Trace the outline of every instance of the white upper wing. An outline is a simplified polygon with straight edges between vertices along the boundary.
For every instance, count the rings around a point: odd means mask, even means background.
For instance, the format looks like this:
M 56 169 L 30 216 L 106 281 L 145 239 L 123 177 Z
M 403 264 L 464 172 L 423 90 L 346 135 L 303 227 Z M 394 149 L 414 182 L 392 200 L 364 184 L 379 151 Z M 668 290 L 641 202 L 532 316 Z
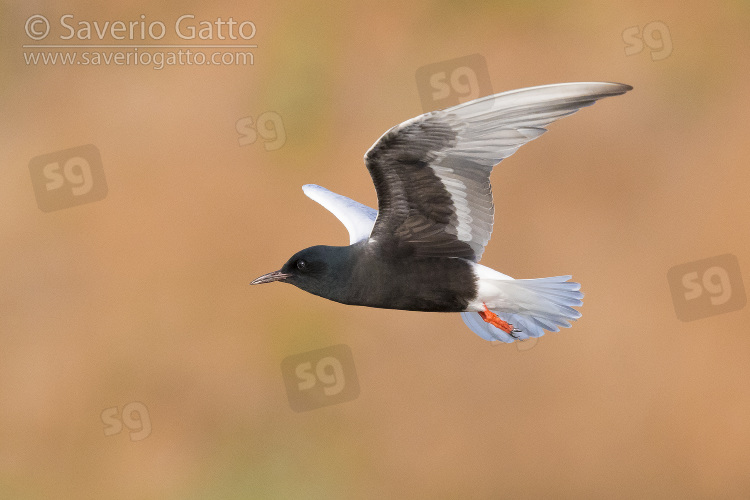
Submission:
M 350 236 L 350 245 L 365 239 L 369 237 L 377 217 L 378 211 L 344 196 L 332 192 L 320 186 L 312 184 L 307 184 L 302 187 L 305 194 L 328 210 L 342 222 L 348 231 Z

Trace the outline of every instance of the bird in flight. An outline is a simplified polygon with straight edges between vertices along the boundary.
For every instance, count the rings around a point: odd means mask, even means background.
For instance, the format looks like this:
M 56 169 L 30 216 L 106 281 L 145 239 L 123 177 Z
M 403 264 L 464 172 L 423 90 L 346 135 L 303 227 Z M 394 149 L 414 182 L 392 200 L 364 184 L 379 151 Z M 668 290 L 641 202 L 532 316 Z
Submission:
M 588 82 L 539 86 L 500 93 L 415 117 L 388 130 L 367 152 L 363 159 L 375 185 L 378 201 L 378 211 L 314 184 L 303 185 L 304 193 L 334 214 L 349 231 L 350 246 L 313 246 L 297 252 L 279 270 L 256 278 L 251 284 L 286 282 L 313 294 L 344 304 L 403 310 L 460 313 L 465 324 L 482 339 L 509 342 L 542 336 L 546 331 L 557 331 L 582 315 L 574 308 L 582 305 L 580 286 L 569 275 L 534 279 L 515 279 L 478 263 L 491 237 L 494 215 L 490 176 L 493 167 L 526 143 L 544 134 L 546 125 L 606 97 L 621 95 L 633 88 L 620 83 Z

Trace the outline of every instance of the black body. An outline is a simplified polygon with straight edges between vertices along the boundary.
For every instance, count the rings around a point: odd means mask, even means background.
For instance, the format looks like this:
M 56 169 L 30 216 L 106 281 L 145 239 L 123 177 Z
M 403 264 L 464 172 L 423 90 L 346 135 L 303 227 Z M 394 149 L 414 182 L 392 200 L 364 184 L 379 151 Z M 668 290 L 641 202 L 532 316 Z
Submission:
M 444 312 L 463 312 L 477 293 L 475 278 L 470 262 L 459 258 L 437 257 L 420 257 L 384 259 L 376 244 L 369 244 L 365 241 L 346 247 L 324 246 L 314 246 L 298 252 L 282 267 L 283 281 L 294 285 L 310 293 L 344 304 L 403 310 Z
M 439 111 L 430 112 L 397 125 L 385 133 L 365 154 L 365 163 L 374 183 L 378 200 L 377 218 L 372 221 L 355 204 L 329 198 L 320 202 L 346 224 L 358 219 L 360 229 L 372 223 L 371 230 L 363 234 L 350 230 L 354 244 L 348 247 L 316 246 L 298 252 L 280 270 L 257 278 L 252 284 L 285 281 L 311 293 L 340 303 L 382 308 L 423 311 L 463 312 L 479 291 L 472 264 L 479 261 L 492 233 L 494 214 L 490 177 L 493 167 L 524 144 L 542 135 L 547 125 L 603 98 L 622 94 L 632 89 L 629 85 L 601 82 L 580 82 L 527 88 L 482 98 Z

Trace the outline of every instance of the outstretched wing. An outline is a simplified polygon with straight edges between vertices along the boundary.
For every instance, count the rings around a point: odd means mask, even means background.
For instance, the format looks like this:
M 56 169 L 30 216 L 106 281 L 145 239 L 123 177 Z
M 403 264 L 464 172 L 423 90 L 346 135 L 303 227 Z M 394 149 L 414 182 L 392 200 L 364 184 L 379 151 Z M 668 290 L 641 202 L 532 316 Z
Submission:
M 556 84 L 510 91 L 482 98 L 439 111 L 427 113 L 402 123 L 386 132 L 365 154 L 365 162 L 377 190 L 379 214 L 370 237 L 385 249 L 407 252 L 423 256 L 450 256 L 479 261 L 492 232 L 494 209 L 489 178 L 493 166 L 514 153 L 519 147 L 544 133 L 546 125 L 602 98 L 622 94 L 633 88 L 625 84 L 592 82 Z
M 350 236 L 350 245 L 369 237 L 373 228 L 378 212 L 371 208 L 342 195 L 334 193 L 320 186 L 312 184 L 308 184 L 301 187 L 307 196 L 320 204 L 338 218 L 344 225 L 348 231 Z

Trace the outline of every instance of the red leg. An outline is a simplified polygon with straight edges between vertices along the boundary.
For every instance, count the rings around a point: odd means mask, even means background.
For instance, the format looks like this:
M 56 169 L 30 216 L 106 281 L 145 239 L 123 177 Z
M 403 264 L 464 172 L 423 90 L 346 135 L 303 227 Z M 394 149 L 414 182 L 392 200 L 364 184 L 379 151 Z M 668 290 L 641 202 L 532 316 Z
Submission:
M 484 321 L 496 327 L 513 336 L 514 326 L 510 324 L 503 320 L 494 313 L 487 308 L 486 304 L 483 304 L 484 308 L 484 311 L 480 311 L 478 312 Z

